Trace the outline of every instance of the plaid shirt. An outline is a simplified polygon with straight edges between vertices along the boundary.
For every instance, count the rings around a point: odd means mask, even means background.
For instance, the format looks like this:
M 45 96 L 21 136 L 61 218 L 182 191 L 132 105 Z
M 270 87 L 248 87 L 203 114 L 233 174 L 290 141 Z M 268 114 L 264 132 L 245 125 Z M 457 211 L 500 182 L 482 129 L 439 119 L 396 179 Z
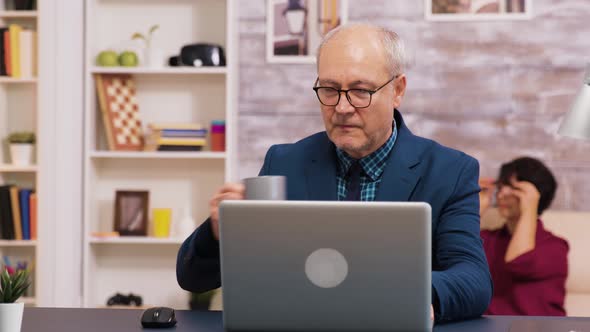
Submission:
M 361 196 L 361 201 L 374 201 L 375 199 L 378 186 L 381 181 L 381 177 L 385 168 L 388 157 L 395 143 L 397 136 L 397 130 L 394 119 L 393 126 L 393 132 L 387 142 L 374 152 L 367 156 L 359 160 L 361 166 L 363 170 L 360 178 Z M 345 178 L 351 165 L 355 159 L 351 157 L 342 150 L 337 148 L 336 151 L 339 161 L 337 177 L 338 191 L 338 200 L 341 201 L 345 199 L 347 192 L 348 179 Z

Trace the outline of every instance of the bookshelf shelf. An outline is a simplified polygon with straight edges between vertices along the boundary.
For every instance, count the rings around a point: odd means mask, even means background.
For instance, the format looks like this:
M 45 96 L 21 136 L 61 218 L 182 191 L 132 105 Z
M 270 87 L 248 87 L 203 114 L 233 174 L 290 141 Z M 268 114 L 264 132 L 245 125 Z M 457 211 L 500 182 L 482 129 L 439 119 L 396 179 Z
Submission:
M 35 165 L 26 166 L 22 166 L 7 164 L 0 164 L 0 173 L 32 173 L 37 172 L 38 167 Z
M 36 240 L 0 240 L 0 248 L 3 247 L 34 247 L 38 244 Z
M 139 236 L 123 236 L 121 237 L 107 238 L 103 238 L 91 237 L 90 243 L 94 245 L 117 245 L 122 244 L 129 245 L 127 244 L 140 245 L 178 245 L 182 244 L 184 239 L 174 238 L 159 238 Z
M 90 157 L 94 159 L 226 159 L 226 152 L 174 152 L 170 151 L 164 152 L 123 152 L 113 151 L 94 151 L 90 153 Z
M 38 79 L 34 77 L 35 78 L 16 78 L 4 76 L 0 76 L 0 83 L 7 84 L 30 84 L 37 83 Z
M 31 11 L 29 10 L 17 10 L 3 11 L 4 10 L 0 11 L 0 18 L 28 18 L 32 19 L 37 18 L 38 14 L 36 10 Z
M 141 74 L 170 75 L 190 75 L 213 74 L 218 74 L 225 75 L 228 70 L 224 67 L 169 67 L 157 68 L 135 67 L 92 67 L 90 71 L 93 73 L 103 73 L 101 74 L 116 73 Z

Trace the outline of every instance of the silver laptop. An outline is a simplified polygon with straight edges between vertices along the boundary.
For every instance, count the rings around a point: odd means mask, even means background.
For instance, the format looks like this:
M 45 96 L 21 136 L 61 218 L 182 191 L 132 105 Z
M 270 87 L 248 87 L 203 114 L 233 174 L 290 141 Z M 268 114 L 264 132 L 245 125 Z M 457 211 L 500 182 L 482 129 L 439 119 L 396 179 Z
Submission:
M 221 265 L 225 331 L 430 331 L 431 281 L 431 209 L 427 203 L 389 202 L 247 201 L 225 201 L 220 205 Z

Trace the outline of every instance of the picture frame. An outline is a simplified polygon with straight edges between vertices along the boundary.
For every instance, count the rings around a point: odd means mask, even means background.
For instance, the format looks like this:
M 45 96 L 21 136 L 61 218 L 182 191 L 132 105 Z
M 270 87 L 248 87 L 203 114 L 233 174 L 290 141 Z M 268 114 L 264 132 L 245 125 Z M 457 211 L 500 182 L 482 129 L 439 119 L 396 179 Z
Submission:
M 347 22 L 348 18 L 348 0 L 267 0 L 267 10 L 266 21 L 267 25 L 266 46 L 266 55 L 268 63 L 316 63 L 316 51 L 324 35 L 334 28 Z
M 474 21 L 497 20 L 527 20 L 532 18 L 532 12 L 533 0 L 425 0 L 425 18 L 430 21 Z
M 147 236 L 148 226 L 149 196 L 149 192 L 141 190 L 117 190 L 115 197 L 114 220 L 114 230 L 122 236 Z

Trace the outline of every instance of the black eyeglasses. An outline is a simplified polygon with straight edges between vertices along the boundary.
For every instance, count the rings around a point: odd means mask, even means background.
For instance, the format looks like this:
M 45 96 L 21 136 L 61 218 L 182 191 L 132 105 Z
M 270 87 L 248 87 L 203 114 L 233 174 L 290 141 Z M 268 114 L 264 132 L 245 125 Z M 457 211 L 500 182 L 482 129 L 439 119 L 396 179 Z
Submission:
M 344 92 L 349 103 L 356 108 L 365 108 L 371 105 L 372 95 L 400 76 L 401 75 L 395 75 L 394 77 L 381 86 L 374 90 L 358 89 L 338 89 L 330 87 L 314 87 L 313 90 L 315 91 L 320 103 L 326 106 L 335 106 L 339 103 L 342 91 Z M 318 85 L 319 78 L 318 76 L 314 85 Z

